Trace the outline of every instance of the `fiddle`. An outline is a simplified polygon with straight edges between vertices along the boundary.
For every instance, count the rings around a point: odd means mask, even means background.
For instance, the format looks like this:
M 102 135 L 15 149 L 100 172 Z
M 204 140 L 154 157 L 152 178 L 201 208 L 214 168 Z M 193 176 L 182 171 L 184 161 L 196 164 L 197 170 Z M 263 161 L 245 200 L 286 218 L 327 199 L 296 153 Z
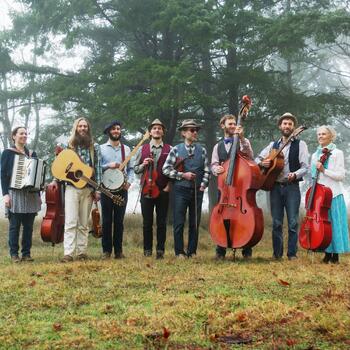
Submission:
M 299 233 L 299 241 L 302 248 L 310 250 L 323 250 L 327 248 L 331 242 L 332 238 L 332 228 L 328 216 L 328 212 L 331 206 L 332 198 L 332 190 L 324 185 L 318 184 L 319 171 L 317 169 L 315 179 L 314 177 L 312 185 L 307 191 L 305 199 L 306 205 L 306 215 L 302 221 Z M 324 164 L 332 153 L 325 147 L 319 161 Z
M 224 170 L 218 177 L 218 188 L 220 192 L 220 199 L 213 209 L 210 218 L 210 233 L 214 242 L 221 247 L 238 248 L 252 247 L 259 242 L 262 236 L 264 228 L 263 214 L 261 209 L 257 207 L 255 196 L 257 191 L 260 187 L 261 183 L 260 171 L 258 165 L 239 151 L 239 136 L 235 134 L 231 148 L 230 158 L 222 164 Z M 237 126 L 241 125 L 242 119 L 246 118 L 251 105 L 251 100 L 246 94 L 242 99 L 242 107 L 238 115 Z
M 101 238 L 102 236 L 102 227 L 100 223 L 100 213 L 97 205 L 94 201 L 94 203 L 96 207 L 91 210 L 92 226 L 92 230 L 89 232 L 96 238 Z
M 150 158 L 152 158 L 149 162 L 146 169 L 144 176 L 144 184 L 142 192 L 143 194 L 144 195 L 150 198 L 156 198 L 160 195 L 160 191 L 156 183 L 158 176 L 157 170 L 154 166 L 154 157 L 153 153 L 151 153 Z

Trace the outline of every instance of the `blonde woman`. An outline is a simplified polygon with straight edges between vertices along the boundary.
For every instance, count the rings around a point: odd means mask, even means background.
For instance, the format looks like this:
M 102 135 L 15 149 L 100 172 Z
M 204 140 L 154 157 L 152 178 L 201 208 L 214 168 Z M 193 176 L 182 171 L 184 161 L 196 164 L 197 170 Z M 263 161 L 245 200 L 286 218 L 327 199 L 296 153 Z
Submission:
M 348 230 L 347 211 L 343 195 L 344 191 L 342 182 L 345 178 L 344 156 L 342 151 L 338 149 L 334 143 L 336 136 L 335 130 L 330 126 L 322 125 L 317 130 L 317 137 L 319 145 L 316 151 L 312 156 L 311 163 L 311 173 L 314 178 L 317 169 L 320 173 L 318 183 L 327 186 L 332 190 L 333 196 L 330 210 L 329 211 L 329 218 L 331 222 L 332 230 L 332 241 L 325 251 L 324 263 L 339 263 L 339 254 L 348 252 L 350 251 Z M 323 166 L 319 160 L 324 148 L 328 149 L 332 152 L 330 156 Z

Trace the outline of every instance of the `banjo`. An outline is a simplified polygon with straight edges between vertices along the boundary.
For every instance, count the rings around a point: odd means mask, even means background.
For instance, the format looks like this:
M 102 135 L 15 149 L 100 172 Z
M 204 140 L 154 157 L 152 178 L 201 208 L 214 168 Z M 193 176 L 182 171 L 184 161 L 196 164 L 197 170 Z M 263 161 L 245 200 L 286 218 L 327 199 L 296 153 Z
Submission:
M 110 168 L 104 171 L 102 179 L 103 186 L 108 190 L 112 192 L 117 192 L 123 189 L 127 182 L 126 175 L 124 171 L 123 171 L 130 159 L 135 155 L 137 151 L 146 140 L 149 139 L 149 133 L 148 130 L 140 141 L 125 159 L 120 165 L 119 168 L 112 169 Z

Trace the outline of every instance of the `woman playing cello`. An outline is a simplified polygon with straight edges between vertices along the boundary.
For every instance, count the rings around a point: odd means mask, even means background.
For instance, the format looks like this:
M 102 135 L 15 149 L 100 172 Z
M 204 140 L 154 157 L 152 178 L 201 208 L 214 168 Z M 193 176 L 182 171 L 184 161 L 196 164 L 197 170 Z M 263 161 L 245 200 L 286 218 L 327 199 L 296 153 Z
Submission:
M 339 263 L 339 253 L 350 252 L 348 232 L 347 211 L 343 195 L 344 191 L 342 183 L 345 177 L 344 156 L 342 151 L 336 148 L 336 146 L 333 142 L 336 137 L 336 132 L 331 126 L 322 126 L 317 129 L 317 137 L 319 145 L 316 151 L 312 156 L 311 163 L 311 172 L 314 177 L 318 169 L 320 173 L 318 183 L 319 183 L 328 187 L 332 190 L 333 196 L 329 213 L 329 218 L 331 222 L 332 230 L 332 239 L 331 244 L 325 249 L 325 256 L 323 260 L 324 263 Z M 323 166 L 319 161 L 323 148 L 326 148 L 331 151 L 331 154 Z

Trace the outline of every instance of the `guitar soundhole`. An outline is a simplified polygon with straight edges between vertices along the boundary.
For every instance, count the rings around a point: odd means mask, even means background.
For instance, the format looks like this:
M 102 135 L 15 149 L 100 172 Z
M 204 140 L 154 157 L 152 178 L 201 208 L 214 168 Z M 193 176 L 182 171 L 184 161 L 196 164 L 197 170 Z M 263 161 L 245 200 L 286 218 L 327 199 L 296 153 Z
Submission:
M 77 170 L 75 173 L 75 177 L 78 179 L 80 179 L 82 177 L 83 173 L 81 170 Z

